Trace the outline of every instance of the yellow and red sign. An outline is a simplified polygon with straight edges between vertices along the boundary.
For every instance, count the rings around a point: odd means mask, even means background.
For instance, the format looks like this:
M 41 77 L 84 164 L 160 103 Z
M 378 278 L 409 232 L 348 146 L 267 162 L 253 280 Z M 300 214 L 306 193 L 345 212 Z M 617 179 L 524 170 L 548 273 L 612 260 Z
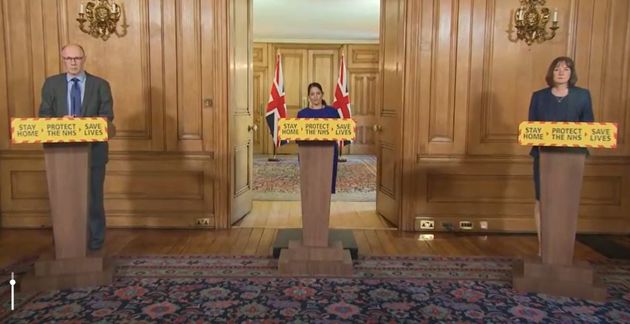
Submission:
M 530 122 L 526 121 L 519 124 L 519 132 L 518 141 L 520 145 L 539 146 L 587 147 L 594 148 L 616 148 L 617 144 L 618 130 L 616 123 L 578 122 Z
M 285 118 L 279 120 L 278 129 L 278 136 L 281 140 L 302 141 L 350 141 L 355 139 L 356 135 L 356 123 L 351 119 L 317 118 Z
M 108 125 L 106 117 L 82 117 L 78 118 L 70 117 L 64 117 L 60 118 L 12 118 L 11 123 L 11 138 L 13 143 L 58 143 L 81 142 L 99 142 L 108 140 Z

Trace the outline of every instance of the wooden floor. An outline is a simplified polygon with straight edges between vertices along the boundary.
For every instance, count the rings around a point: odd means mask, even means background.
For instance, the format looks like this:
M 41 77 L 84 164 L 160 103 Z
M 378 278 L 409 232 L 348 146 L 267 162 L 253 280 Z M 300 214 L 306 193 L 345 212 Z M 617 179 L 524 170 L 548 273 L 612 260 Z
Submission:
M 245 217 L 235 225 L 235 227 L 246 228 L 301 228 L 302 226 L 300 201 L 254 201 L 252 211 Z M 336 229 L 396 229 L 375 212 L 375 202 L 331 202 L 330 227 Z
M 228 230 L 157 230 L 135 229 L 111 229 L 107 231 L 106 242 L 102 252 L 107 256 L 133 255 L 247 255 L 270 256 L 272 244 L 278 229 L 266 228 L 236 228 Z M 419 233 L 402 232 L 391 230 L 363 230 L 351 230 L 359 248 L 359 255 L 401 255 L 405 256 L 422 255 L 461 256 L 533 256 L 537 254 L 537 238 L 533 235 L 468 235 L 448 233 L 435 235 L 435 239 L 428 241 L 419 240 Z M 20 230 L 2 229 L 0 233 L 0 268 L 21 259 L 52 252 L 52 230 Z M 576 260 L 602 260 L 606 258 L 577 241 L 576 246 Z
M 273 242 L 279 228 L 302 227 L 299 215 L 299 202 L 256 202 L 251 214 L 247 216 L 235 227 L 229 230 L 192 229 L 186 230 L 108 229 L 105 244 L 102 253 L 106 256 L 129 255 L 247 255 L 270 256 Z M 537 255 L 537 239 L 535 235 L 477 235 L 454 233 L 435 233 L 433 240 L 420 240 L 420 233 L 402 232 L 392 228 L 374 212 L 374 203 L 334 203 L 331 208 L 331 228 L 351 228 L 359 249 L 359 254 L 367 256 L 376 255 L 416 256 L 423 255 L 456 256 L 508 256 L 513 257 Z M 0 229 L 0 268 L 21 259 L 53 252 L 52 229 L 25 230 L 9 229 Z M 576 241 L 575 257 L 580 260 L 600 260 L 606 258 L 586 246 Z

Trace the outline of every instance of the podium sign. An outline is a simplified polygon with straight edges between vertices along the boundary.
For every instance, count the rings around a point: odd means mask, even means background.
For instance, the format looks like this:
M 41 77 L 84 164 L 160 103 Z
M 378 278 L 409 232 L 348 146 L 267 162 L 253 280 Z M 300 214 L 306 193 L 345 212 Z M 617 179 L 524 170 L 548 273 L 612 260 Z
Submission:
M 516 290 L 605 301 L 607 292 L 591 266 L 585 262 L 574 262 L 574 249 L 586 152 L 579 150 L 553 149 L 555 147 L 615 148 L 617 144 L 617 125 L 613 123 L 552 122 L 522 122 L 519 128 L 519 145 L 540 145 L 539 156 L 540 178 L 540 233 L 541 257 L 516 262 L 513 273 L 513 285 Z
M 280 140 L 301 141 L 351 141 L 355 139 L 356 135 L 356 123 L 351 119 L 317 118 L 284 118 L 279 120 L 278 127 L 278 137 Z
M 44 254 L 35 262 L 34 271 L 27 273 L 21 280 L 21 291 L 37 291 L 101 285 L 111 283 L 113 276 L 113 265 L 97 255 L 87 255 L 87 221 L 89 209 L 89 180 L 91 142 L 108 141 L 108 123 L 106 118 L 98 117 L 77 118 L 65 117 L 63 118 L 12 118 L 11 123 L 11 138 L 13 143 L 49 143 L 43 147 L 55 249 L 53 255 Z
M 55 143 L 88 142 L 99 142 L 108 140 L 108 125 L 106 117 L 82 117 L 78 118 L 72 117 L 64 117 L 60 118 L 11 118 L 11 139 L 13 144 L 32 143 Z
M 618 128 L 616 123 L 572 122 L 527 122 L 520 123 L 519 128 L 518 143 L 522 145 L 545 146 L 570 147 L 607 148 L 616 148 L 617 144 Z

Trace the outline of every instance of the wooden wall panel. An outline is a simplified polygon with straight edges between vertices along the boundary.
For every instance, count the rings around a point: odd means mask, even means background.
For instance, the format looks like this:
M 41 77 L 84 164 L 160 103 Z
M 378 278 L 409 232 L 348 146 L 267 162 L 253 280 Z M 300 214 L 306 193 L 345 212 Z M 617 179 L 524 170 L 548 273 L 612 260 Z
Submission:
M 630 123 L 629 105 L 630 49 L 630 3 L 626 1 L 611 0 L 599 2 L 584 0 L 578 2 L 579 15 L 576 20 L 576 27 L 579 39 L 575 50 L 576 62 L 578 69 L 580 82 L 590 89 L 594 106 L 594 112 L 596 120 L 619 122 L 619 132 L 620 144 L 617 150 L 597 151 L 597 155 L 607 155 L 626 156 L 630 155 L 630 147 L 627 142 L 627 128 Z
M 527 158 L 515 158 L 508 161 L 490 158 L 445 159 L 441 158 L 424 158 L 420 160 L 422 167 L 417 169 L 417 177 L 420 181 L 417 195 L 423 199 L 418 205 L 416 216 L 433 218 L 437 220 L 436 229 L 443 229 L 441 223 L 457 224 L 459 220 L 472 221 L 478 230 L 479 221 L 489 221 L 491 231 L 531 231 L 533 224 L 533 204 L 534 194 L 531 173 L 531 160 Z M 627 232 L 625 212 L 630 206 L 622 199 L 623 193 L 630 189 L 626 180 L 630 173 L 621 163 L 604 163 L 600 161 L 591 166 L 585 173 L 581 198 L 582 203 L 579 220 L 582 231 L 597 232 Z
M 252 57 L 253 63 L 255 67 L 267 67 L 267 66 L 269 59 L 268 52 L 268 48 L 267 44 L 258 43 L 254 43 L 252 47 Z M 275 61 L 275 56 L 271 59 Z
M 466 112 L 468 107 L 469 83 L 468 77 L 470 67 L 471 9 L 472 1 L 423 1 L 414 7 L 414 12 L 421 16 L 421 24 L 419 50 L 419 61 L 414 71 L 418 76 L 421 86 L 419 98 L 421 105 L 428 108 L 420 110 L 420 154 L 463 154 L 465 150 Z
M 374 116 L 376 109 L 376 94 L 375 92 L 377 84 L 378 74 L 373 72 L 356 72 L 351 74 L 349 79 L 350 87 L 354 90 L 351 94 L 351 101 L 353 118 L 361 116 Z
M 162 156 L 156 160 L 154 155 L 137 155 L 126 159 L 110 161 L 105 184 L 106 207 L 108 218 L 112 226 L 124 226 L 128 223 L 143 227 L 161 227 L 168 226 L 191 227 L 195 226 L 195 219 L 200 217 L 215 219 L 213 195 L 214 191 L 213 174 L 212 160 L 207 156 L 199 155 L 178 156 L 180 155 Z M 164 222 L 155 222 L 156 219 Z
M 35 98 L 39 96 L 39 87 L 41 87 L 41 78 L 36 80 L 36 75 L 40 75 L 45 71 L 41 71 L 42 61 L 34 62 L 40 59 L 41 55 L 33 53 L 43 53 L 41 38 L 41 28 L 33 29 L 33 25 L 37 26 L 41 19 L 35 16 L 40 10 L 34 2 L 28 1 L 4 1 L 3 3 L 4 20 L 7 85 L 7 104 L 8 118 L 33 116 L 38 111 Z
M 472 45 L 473 49 L 471 60 L 476 69 L 471 72 L 471 98 L 468 122 L 469 131 L 468 154 L 502 154 L 525 153 L 526 149 L 516 144 L 517 128 L 518 124 L 527 118 L 529 102 L 532 92 L 546 86 L 544 78 L 548 66 L 552 59 L 558 56 L 569 54 L 567 40 L 563 35 L 567 30 L 568 22 L 564 19 L 561 25 L 563 31 L 553 41 L 528 46 L 522 42 L 511 42 L 506 32 L 511 20 L 510 12 L 514 9 L 512 2 L 489 0 L 474 3 L 473 12 L 473 30 Z M 565 0 L 554 3 L 561 12 L 570 12 L 571 1 Z
M 29 171 L 31 170 L 11 170 L 9 175 L 11 198 L 16 199 L 47 199 L 48 195 L 46 176 L 45 171 L 39 170 Z
M 404 47 L 400 47 L 405 42 L 400 40 L 405 35 L 400 31 L 404 31 L 405 13 L 403 7 L 405 2 L 397 1 L 383 1 L 381 11 L 383 12 L 381 20 L 387 23 L 387 28 L 382 28 L 381 43 L 381 48 L 383 52 L 379 60 L 381 67 L 380 71 L 382 79 L 378 93 L 382 95 L 381 101 L 378 103 L 382 105 L 380 113 L 386 115 L 395 115 L 399 114 L 399 107 L 403 107 L 404 97 L 403 81 L 404 71 L 399 63 L 401 57 L 404 58 Z
M 2 35 L 0 39 L 2 43 L 2 62 L 0 70 L 2 77 L 2 107 L 0 114 L 1 120 L 8 120 L 13 117 L 25 117 L 32 116 L 38 112 L 40 91 L 43 78 L 48 74 L 58 71 L 60 64 L 58 57 L 58 48 L 55 43 L 49 40 L 57 40 L 57 8 L 54 3 L 41 1 L 1 1 L 0 10 L 2 14 Z M 8 136 L 1 136 L 0 141 L 0 149 L 26 150 L 37 149 L 37 145 L 11 145 Z M 8 123 L 2 123 L 0 130 L 3 134 L 8 134 Z
M 377 93 L 379 78 L 379 46 L 371 44 L 349 44 L 347 48 L 346 62 L 347 66 L 350 97 L 352 112 L 352 117 L 355 121 L 357 126 L 357 136 L 355 141 L 350 145 L 344 147 L 344 154 L 369 154 L 376 155 L 375 145 L 376 141 L 376 135 L 373 127 L 376 123 L 377 99 Z
M 270 132 L 265 118 L 266 110 L 266 106 L 269 94 L 263 89 L 267 88 L 267 74 L 266 69 L 261 69 L 254 66 L 253 83 L 253 99 L 254 123 L 257 127 L 254 131 L 253 138 L 254 154 L 261 154 L 265 151 L 265 147 L 271 144 L 265 134 Z
M 279 48 L 271 52 L 274 54 L 269 56 L 269 60 L 270 72 L 275 68 L 275 55 L 280 53 L 282 62 L 284 79 L 285 99 L 287 108 L 288 116 L 295 117 L 298 110 L 304 107 L 304 99 L 306 95 L 307 97 L 305 88 L 308 83 L 308 58 L 306 49 L 298 48 Z
M 533 197 L 530 184 L 532 179 L 526 176 L 518 175 L 491 175 L 483 174 L 469 175 L 429 174 L 427 180 L 427 201 L 430 203 L 471 203 L 480 202 L 529 203 Z M 481 192 L 479 188 L 485 188 Z
M 249 159 L 251 147 L 250 145 L 242 145 L 235 148 L 234 156 L 235 164 L 234 168 L 244 170 L 244 172 L 236 173 L 235 174 L 233 182 L 233 194 L 235 197 L 238 196 L 244 192 L 251 189 L 251 184 L 249 180 L 252 176 L 252 171 L 249 165 Z
M 378 45 L 358 44 L 348 44 L 347 47 L 348 54 L 346 56 L 346 60 L 347 66 L 349 70 L 356 70 L 361 69 L 378 70 L 379 58 L 379 49 Z
M 171 143 L 167 143 L 176 147 L 168 147 L 170 151 L 178 149 L 200 151 L 202 143 L 202 108 L 201 85 L 201 46 L 200 42 L 202 37 L 200 29 L 201 14 L 200 9 L 200 0 L 184 0 L 175 2 L 176 9 L 177 51 L 176 55 L 177 61 L 177 80 L 178 100 L 176 109 L 167 109 L 167 129 Z
M 41 214 L 48 211 L 47 191 L 45 173 L 43 170 L 43 161 L 37 154 L 30 154 L 17 159 L 11 159 L 3 158 L 0 171 L 0 180 L 2 191 L 2 196 L 0 201 L 0 205 L 3 209 L 3 218 L 7 215 L 7 211 L 14 211 L 18 213 L 22 211 L 28 211 L 34 214 Z
M 309 70 L 307 83 L 316 82 L 320 83 L 323 89 L 323 97 L 329 105 L 331 104 L 334 99 L 334 90 L 337 83 L 339 67 L 339 49 L 310 49 L 308 53 Z M 305 86 L 302 91 L 305 93 Z
M 435 26 L 433 35 L 432 48 L 432 64 L 431 82 L 432 86 L 429 115 L 429 142 L 454 142 L 454 137 L 455 126 L 454 119 L 455 114 L 454 99 L 455 95 L 454 90 L 456 65 L 454 64 L 456 57 L 456 43 L 451 40 L 457 38 L 457 4 L 452 1 L 441 1 L 435 3 L 433 10 L 426 10 L 432 13 Z
M 370 154 L 375 155 L 375 132 L 373 127 L 376 123 L 376 93 L 378 81 L 378 72 L 366 71 L 368 72 L 358 72 L 352 70 L 348 72 L 349 76 L 349 83 L 352 118 L 356 123 L 357 127 L 356 130 L 357 134 L 356 139 L 352 144 L 346 147 L 344 153 L 353 154 Z
M 173 156 L 156 159 L 154 155 L 136 155 L 132 157 L 114 159 L 109 162 L 105 184 L 105 201 L 108 224 L 114 226 L 131 222 L 137 226 L 152 227 L 161 227 L 166 224 L 172 227 L 173 221 L 183 227 L 191 227 L 195 225 L 196 218 L 205 217 L 214 219 L 213 186 L 211 169 L 211 160 L 206 156 Z M 1 204 L 3 211 L 1 221 L 2 226 L 36 227 L 49 225 L 48 193 L 43 162 L 38 153 L 3 158 L 0 177 L 3 190 Z M 155 222 L 143 224 L 141 220 L 158 216 L 166 223 Z
M 254 124 L 257 128 L 254 132 L 253 142 L 254 148 L 254 154 L 263 154 L 271 150 L 271 140 L 269 134 L 269 129 L 267 125 L 265 117 L 266 111 L 266 106 L 268 101 L 271 84 L 271 79 L 273 78 L 275 65 L 268 65 L 270 61 L 275 61 L 275 55 L 271 60 L 269 56 L 269 45 L 261 43 L 254 43 L 252 48 L 253 64 L 253 83 L 252 87 L 253 95 Z

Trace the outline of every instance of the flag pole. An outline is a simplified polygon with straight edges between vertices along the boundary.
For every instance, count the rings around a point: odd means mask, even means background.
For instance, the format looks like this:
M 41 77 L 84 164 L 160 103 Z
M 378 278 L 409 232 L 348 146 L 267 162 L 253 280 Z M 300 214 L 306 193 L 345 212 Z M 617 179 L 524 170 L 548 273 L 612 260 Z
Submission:
M 273 162 L 278 162 L 279 160 L 276 156 L 276 146 L 274 142 L 273 149 L 273 156 L 269 158 L 268 157 L 268 161 Z
M 268 161 L 273 162 L 278 162 L 279 160 L 276 156 L 276 143 L 273 143 L 273 137 L 271 138 L 273 145 L 272 147 L 273 151 L 273 156 L 268 158 Z M 264 107 L 264 104 L 261 104 L 261 111 Z
M 338 162 L 347 162 L 347 159 L 341 155 L 343 155 L 343 147 L 344 149 L 343 141 L 341 141 L 339 145 L 339 149 Z

